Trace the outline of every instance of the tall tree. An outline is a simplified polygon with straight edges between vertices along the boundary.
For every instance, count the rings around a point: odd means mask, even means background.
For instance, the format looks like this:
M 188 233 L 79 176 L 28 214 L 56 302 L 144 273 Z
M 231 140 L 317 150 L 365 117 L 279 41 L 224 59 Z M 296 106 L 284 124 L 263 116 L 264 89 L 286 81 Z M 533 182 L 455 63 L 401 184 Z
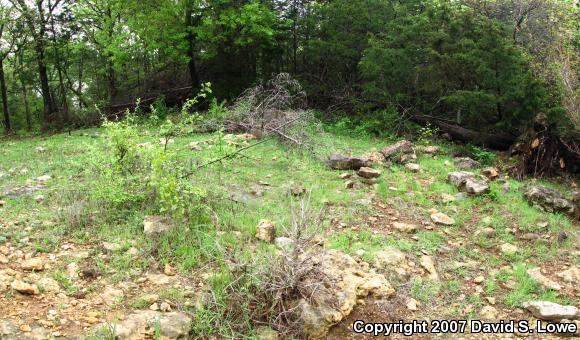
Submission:
M 6 134 L 10 133 L 12 129 L 8 98 L 4 63 L 9 54 L 12 50 L 14 46 L 14 38 L 15 32 L 10 32 L 14 27 L 13 23 L 14 21 L 12 7 L 4 5 L 0 5 L 0 45 L 5 46 L 0 49 L 0 89 L 4 119 L 5 130 Z

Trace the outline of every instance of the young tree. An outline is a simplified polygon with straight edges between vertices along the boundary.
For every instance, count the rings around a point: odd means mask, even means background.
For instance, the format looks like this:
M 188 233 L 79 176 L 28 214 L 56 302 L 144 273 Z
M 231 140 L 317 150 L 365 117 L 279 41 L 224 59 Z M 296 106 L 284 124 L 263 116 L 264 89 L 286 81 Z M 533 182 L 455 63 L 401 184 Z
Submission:
M 4 63 L 9 54 L 13 50 L 15 39 L 14 40 L 15 32 L 13 32 L 14 25 L 14 21 L 12 7 L 2 4 L 0 7 L 0 89 L 4 119 L 5 130 L 6 134 L 10 133 L 12 129 L 10 113 L 8 99 Z

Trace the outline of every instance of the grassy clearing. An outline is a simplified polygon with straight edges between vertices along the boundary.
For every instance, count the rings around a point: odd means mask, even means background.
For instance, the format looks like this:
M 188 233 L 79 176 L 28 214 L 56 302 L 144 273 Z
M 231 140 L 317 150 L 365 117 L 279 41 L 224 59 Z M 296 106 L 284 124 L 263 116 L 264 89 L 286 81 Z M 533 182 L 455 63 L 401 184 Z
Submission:
M 47 174 L 53 177 L 44 188 L 31 194 L 5 198 L 6 206 L 1 212 L 0 224 L 24 226 L 20 228 L 3 228 L 0 243 L 24 244 L 31 238 L 35 252 L 52 253 L 65 242 L 75 242 L 90 248 L 103 247 L 104 242 L 120 245 L 102 257 L 90 257 L 83 262 L 84 267 L 96 268 L 113 283 L 137 279 L 149 269 L 162 270 L 169 263 L 180 275 L 203 285 L 211 302 L 204 307 L 191 305 L 182 289 L 165 291 L 161 297 L 174 302 L 195 315 L 194 330 L 196 336 L 214 335 L 231 336 L 251 335 L 254 327 L 251 314 L 232 315 L 232 302 L 240 305 L 233 310 L 251 310 L 252 282 L 239 285 L 233 265 L 267 258 L 276 251 L 273 245 L 256 242 L 254 236 L 258 220 L 269 219 L 277 223 L 277 236 L 290 236 L 296 198 L 290 194 L 291 187 L 305 187 L 311 210 L 324 214 L 318 230 L 327 239 L 326 246 L 344 251 L 372 264 L 378 251 L 391 245 L 413 256 L 439 254 L 439 266 L 444 276 L 438 284 L 416 276 L 406 283 L 409 296 L 426 303 L 427 308 L 419 312 L 428 315 L 440 306 L 453 305 L 447 313 L 453 316 L 476 315 L 478 309 L 486 303 L 481 296 L 460 299 L 474 288 L 469 282 L 474 276 L 486 274 L 482 286 L 485 297 L 496 296 L 499 305 L 514 309 L 529 299 L 536 298 L 577 304 L 579 300 L 542 289 L 526 273 L 526 268 L 564 260 L 578 264 L 578 256 L 571 255 L 572 241 L 556 242 L 555 238 L 561 231 L 571 233 L 578 226 L 564 216 L 544 213 L 529 206 L 518 190 L 527 184 L 507 179 L 511 190 L 505 194 L 500 183 L 493 183 L 490 194 L 444 203 L 442 196 L 457 194 L 457 189 L 446 182 L 447 173 L 454 170 L 453 159 L 454 146 L 442 143 L 440 155 L 435 157 L 420 156 L 417 162 L 422 168 L 416 175 L 397 165 L 385 168 L 377 186 L 362 186 L 348 191 L 338 174 L 307 154 L 296 151 L 273 140 L 247 150 L 242 156 L 195 170 L 183 188 L 182 178 L 162 177 L 168 173 L 142 172 L 140 167 L 124 169 L 121 177 L 115 170 L 115 153 L 104 129 L 90 129 L 52 136 L 0 142 L 0 187 L 3 191 L 26 186 L 28 181 Z M 140 127 L 129 143 L 150 143 L 150 149 L 134 147 L 135 162 L 146 159 L 162 167 L 168 164 L 187 174 L 197 167 L 232 152 L 247 141 L 232 141 L 222 134 L 189 134 L 175 138 L 173 143 L 161 146 L 155 128 Z M 429 209 L 441 211 L 456 219 L 455 226 L 421 229 L 413 235 L 388 232 L 375 226 L 390 221 L 375 204 L 355 203 L 372 196 L 398 214 L 398 218 L 420 224 L 429 220 Z M 390 141 L 334 135 L 324 137 L 325 152 L 336 151 L 359 154 L 388 145 Z M 160 237 L 146 237 L 141 230 L 144 216 L 160 214 L 172 214 L 178 227 Z M 76 287 L 64 268 L 58 268 L 53 275 L 71 297 L 87 287 Z M 147 302 L 137 297 L 123 302 L 129 309 L 147 308 Z M 248 301 L 231 300 L 233 285 L 247 291 Z M 518 245 L 516 254 L 505 255 L 497 250 L 503 242 Z M 533 240 L 522 240 L 513 233 L 540 233 L 543 237 Z M 159 199 L 165 189 L 169 195 L 177 192 L 181 201 Z M 194 152 L 187 147 L 190 142 L 199 142 L 203 149 Z M 472 267 L 452 267 L 453 262 L 476 262 Z M 495 230 L 492 236 L 480 232 L 489 226 Z M 193 210 L 183 212 L 175 207 L 194 206 Z M 130 248 L 140 249 L 140 256 L 130 255 Z M 46 198 L 37 202 L 33 197 L 43 194 Z M 46 149 L 42 154 L 35 151 L 39 145 Z

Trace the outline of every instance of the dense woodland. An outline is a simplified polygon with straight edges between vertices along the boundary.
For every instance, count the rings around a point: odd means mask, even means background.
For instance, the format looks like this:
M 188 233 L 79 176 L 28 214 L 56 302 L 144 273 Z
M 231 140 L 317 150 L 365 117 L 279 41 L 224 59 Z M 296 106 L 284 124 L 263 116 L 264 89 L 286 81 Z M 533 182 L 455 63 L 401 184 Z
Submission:
M 0 16 L 0 86 L 2 90 L 3 124 L 6 132 L 83 126 L 99 122 L 101 115 L 121 112 L 137 104 L 147 107 L 162 98 L 170 105 L 179 104 L 209 81 L 218 100 L 232 100 L 246 88 L 282 72 L 290 73 L 307 90 L 309 106 L 324 112 L 323 117 L 347 128 L 356 127 L 377 135 L 388 129 L 404 130 L 410 121 L 422 124 L 429 123 L 459 139 L 505 150 L 536 123 L 541 113 L 541 128 L 566 141 L 554 147 L 577 160 L 579 119 L 578 88 L 578 6 L 569 0 L 480 0 L 330 1 L 290 0 L 286 1 L 104 0 L 3 0 Z

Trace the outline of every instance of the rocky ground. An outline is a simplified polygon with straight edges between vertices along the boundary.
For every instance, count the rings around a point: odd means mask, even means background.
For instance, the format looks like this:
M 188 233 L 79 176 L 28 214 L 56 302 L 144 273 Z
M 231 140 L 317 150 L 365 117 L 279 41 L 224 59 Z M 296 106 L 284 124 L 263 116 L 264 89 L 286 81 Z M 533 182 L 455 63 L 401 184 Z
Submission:
M 290 191 L 291 197 L 307 196 L 316 189 L 311 183 L 326 181 L 326 194 L 316 198 L 325 206 L 324 227 L 303 260 L 329 282 L 309 298 L 298 301 L 302 330 L 314 338 L 365 338 L 352 333 L 352 323 L 359 318 L 369 322 L 395 322 L 399 320 L 468 319 L 499 320 L 546 320 L 580 325 L 579 299 L 580 295 L 580 241 L 576 217 L 579 202 L 542 183 L 517 184 L 497 167 L 485 167 L 470 158 L 450 156 L 435 146 L 417 146 L 405 141 L 360 156 L 331 155 L 328 169 L 314 169 L 307 179 L 277 168 L 281 155 L 271 156 L 269 149 L 255 152 L 268 162 L 259 176 L 246 164 L 253 184 L 234 182 L 227 185 L 250 189 L 232 192 L 231 200 L 249 202 L 252 215 L 263 206 L 281 206 L 278 193 Z M 21 150 L 16 142 L 3 151 L 10 163 L 0 163 L 0 286 L 0 339 L 99 338 L 143 339 L 215 338 L 228 337 L 218 331 L 198 330 L 202 320 L 198 312 L 212 293 L 212 264 L 199 262 L 188 270 L 175 254 L 167 260 L 161 255 L 165 236 L 174 228 L 170 220 L 160 215 L 138 216 L 131 223 L 133 229 L 112 233 L 120 225 L 98 229 L 72 229 L 54 211 L 59 209 L 58 192 L 74 186 L 74 173 L 59 176 L 58 166 L 28 170 L 21 158 L 9 158 Z M 242 220 L 219 224 L 216 236 L 229 237 L 252 252 L 269 243 L 278 252 L 292 252 L 295 240 L 280 226 L 285 223 L 272 213 L 249 219 L 250 227 L 236 226 Z M 32 141 L 33 149 L 29 157 L 41 160 L 50 150 L 78 155 L 78 151 L 57 143 Z M 251 337 L 270 339 L 286 336 L 268 327 L 257 327 Z M 489 336 L 493 338 L 525 337 L 529 334 Z M 295 171 L 302 174 L 309 164 Z M 432 338 L 428 335 L 413 338 Z

